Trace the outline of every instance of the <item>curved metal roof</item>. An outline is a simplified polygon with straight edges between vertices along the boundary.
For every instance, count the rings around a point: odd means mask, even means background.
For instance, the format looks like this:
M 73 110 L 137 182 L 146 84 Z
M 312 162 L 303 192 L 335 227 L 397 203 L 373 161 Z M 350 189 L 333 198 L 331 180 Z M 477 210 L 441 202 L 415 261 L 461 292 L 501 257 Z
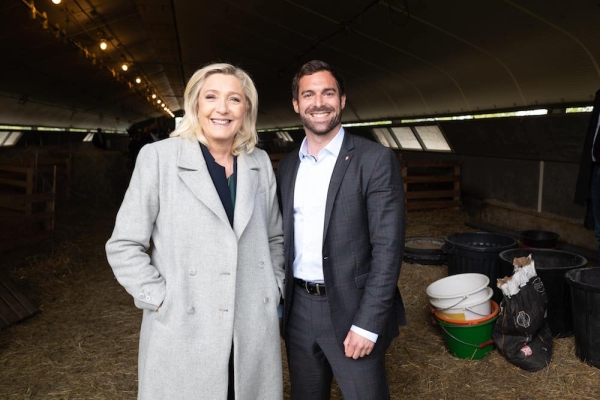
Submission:
M 256 81 L 260 100 L 258 126 L 264 128 L 291 126 L 299 123 L 291 105 L 290 83 L 296 67 L 311 59 L 322 59 L 337 67 L 347 80 L 348 101 L 344 116 L 345 122 L 413 117 L 544 106 L 561 107 L 591 103 L 600 83 L 600 3 L 591 1 L 523 1 L 477 0 L 449 1 L 347 0 L 296 0 L 195 1 L 175 0 L 63 0 L 59 6 L 48 0 L 3 0 L 0 6 L 0 32 L 3 60 L 0 66 L 0 124 L 119 128 L 124 129 L 134 123 L 165 114 L 146 97 L 153 92 L 174 112 L 183 109 L 182 96 L 186 81 L 196 69 L 212 61 L 230 62 L 246 69 Z M 108 40 L 108 49 L 102 52 L 97 45 L 102 38 Z M 131 65 L 127 73 L 119 69 L 122 61 Z M 139 75 L 141 84 L 134 81 Z

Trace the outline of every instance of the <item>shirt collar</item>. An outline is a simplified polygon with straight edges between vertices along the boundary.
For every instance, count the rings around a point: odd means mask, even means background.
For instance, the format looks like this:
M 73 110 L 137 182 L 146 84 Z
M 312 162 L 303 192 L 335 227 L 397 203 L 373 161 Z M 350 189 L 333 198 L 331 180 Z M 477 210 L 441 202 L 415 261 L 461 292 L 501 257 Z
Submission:
M 345 131 L 342 126 L 336 135 L 319 153 L 320 156 L 323 152 L 327 152 L 336 157 L 338 156 L 344 139 Z M 299 152 L 299 156 L 300 160 L 307 157 L 311 157 L 308 153 L 307 148 L 308 144 L 305 136 L 301 145 Z

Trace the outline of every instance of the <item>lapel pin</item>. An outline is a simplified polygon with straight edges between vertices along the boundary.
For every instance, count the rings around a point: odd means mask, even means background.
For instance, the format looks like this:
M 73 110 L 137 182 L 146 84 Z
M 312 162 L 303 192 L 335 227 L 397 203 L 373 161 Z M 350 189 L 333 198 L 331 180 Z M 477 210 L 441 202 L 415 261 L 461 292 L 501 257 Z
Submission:
M 349 156 L 346 156 L 345 159 L 346 161 L 349 160 Z

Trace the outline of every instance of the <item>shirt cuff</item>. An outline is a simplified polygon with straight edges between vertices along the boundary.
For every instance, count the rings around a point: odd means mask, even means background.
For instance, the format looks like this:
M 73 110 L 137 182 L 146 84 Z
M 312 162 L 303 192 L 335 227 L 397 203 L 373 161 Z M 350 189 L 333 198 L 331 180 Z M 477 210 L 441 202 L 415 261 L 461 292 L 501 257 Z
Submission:
M 378 336 L 379 335 L 361 328 L 354 325 L 351 326 L 351 331 L 352 331 L 362 336 L 375 343 L 377 342 Z

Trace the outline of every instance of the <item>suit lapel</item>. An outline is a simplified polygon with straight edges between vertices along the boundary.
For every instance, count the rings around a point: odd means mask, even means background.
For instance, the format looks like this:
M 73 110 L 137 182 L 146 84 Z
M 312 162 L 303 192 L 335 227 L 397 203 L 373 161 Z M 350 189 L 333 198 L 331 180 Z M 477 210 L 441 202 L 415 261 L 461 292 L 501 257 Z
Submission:
M 355 153 L 354 144 L 351 135 L 347 132 L 345 132 L 344 138 L 331 178 L 327 196 L 324 223 L 323 241 L 326 238 L 334 203 L 341 184 L 348 167 Z
M 248 224 L 253 213 L 258 183 L 259 168 L 254 159 L 246 154 L 243 153 L 238 156 L 237 165 L 237 175 L 236 202 L 234 210 L 234 231 L 239 239 Z
M 208 171 L 207 166 L 198 142 L 181 138 L 179 148 L 179 154 L 177 164 L 180 169 L 179 176 L 192 193 L 215 214 L 225 223 L 229 226 L 229 221 L 220 199 Z

